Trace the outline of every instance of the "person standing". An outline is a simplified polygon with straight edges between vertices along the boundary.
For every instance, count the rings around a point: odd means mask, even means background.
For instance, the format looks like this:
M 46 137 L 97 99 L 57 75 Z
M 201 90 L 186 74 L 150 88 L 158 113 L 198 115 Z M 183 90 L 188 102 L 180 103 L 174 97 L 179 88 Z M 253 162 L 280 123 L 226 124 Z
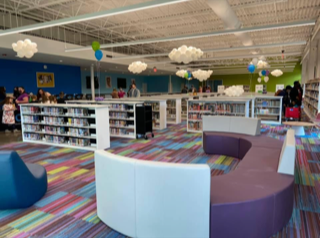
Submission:
M 39 90 L 38 88 L 37 96 L 37 100 L 40 101 L 41 101 L 43 96 L 46 95 L 44 96 L 49 97 L 52 95 L 48 92 L 45 92 L 44 90 L 40 88 Z
M 6 88 L 4 87 L 0 87 L 0 105 L 3 105 L 5 103 L 6 97 Z
M 302 103 L 302 99 L 303 91 L 299 82 L 300 81 L 295 81 L 294 83 L 294 87 L 292 89 L 290 93 L 290 98 L 293 105 L 293 106 L 298 107 L 300 107 Z
M 119 98 L 117 89 L 115 88 L 114 88 L 112 93 L 111 94 L 112 98 Z
M 139 89 L 137 89 L 135 84 L 133 82 L 131 90 L 129 92 L 129 97 L 140 97 L 140 93 Z
M 125 94 L 125 92 L 121 89 L 123 88 L 119 88 L 118 96 L 119 98 L 123 98 Z
M 6 133 L 10 131 L 15 132 L 18 130 L 15 130 L 15 115 L 14 117 L 15 106 L 13 103 L 13 99 L 9 97 L 8 96 L 5 100 L 5 102 L 2 108 L 3 112 L 2 119 L 2 124 L 3 124 L 7 125 L 7 129 L 5 131 Z
M 188 89 L 186 85 L 185 85 L 181 91 L 182 94 L 187 94 L 188 93 Z
M 57 99 L 57 103 L 60 104 L 65 104 L 65 96 L 63 91 L 62 90 L 59 94 L 59 98 Z
M 29 101 L 29 96 L 25 91 L 24 87 L 21 86 L 17 89 L 19 90 L 19 94 L 20 94 L 18 98 L 16 100 L 17 108 L 20 112 L 20 104 L 27 104 Z

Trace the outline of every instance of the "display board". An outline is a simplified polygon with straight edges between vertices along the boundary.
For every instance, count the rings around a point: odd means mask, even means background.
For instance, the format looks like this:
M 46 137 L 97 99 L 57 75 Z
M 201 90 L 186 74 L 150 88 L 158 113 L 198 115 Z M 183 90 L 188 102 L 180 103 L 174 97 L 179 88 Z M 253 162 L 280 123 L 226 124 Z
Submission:
M 255 87 L 255 92 L 258 93 L 262 93 L 263 91 L 263 85 L 261 84 L 257 84 Z
M 283 90 L 284 88 L 284 84 L 278 84 L 277 83 L 275 92 L 277 92 L 279 90 Z
M 218 88 L 218 93 L 224 93 L 225 87 L 224 85 L 219 85 Z

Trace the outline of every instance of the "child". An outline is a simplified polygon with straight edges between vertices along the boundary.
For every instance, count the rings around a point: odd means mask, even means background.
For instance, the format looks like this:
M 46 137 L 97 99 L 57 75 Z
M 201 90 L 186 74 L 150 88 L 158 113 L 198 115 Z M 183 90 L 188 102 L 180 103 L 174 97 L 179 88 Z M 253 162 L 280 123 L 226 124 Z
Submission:
M 43 95 L 42 98 L 42 103 L 45 104 L 50 104 L 50 100 L 48 96 L 47 95 Z
M 50 104 L 57 104 L 57 98 L 54 96 L 49 96 Z
M 2 123 L 8 125 L 8 129 L 5 130 L 6 133 L 9 132 L 9 128 L 10 130 L 11 128 L 12 132 L 17 132 L 17 130 L 15 130 L 15 121 L 14 112 L 16 109 L 14 104 L 13 103 L 13 99 L 9 97 L 7 97 L 3 106 L 3 112 Z

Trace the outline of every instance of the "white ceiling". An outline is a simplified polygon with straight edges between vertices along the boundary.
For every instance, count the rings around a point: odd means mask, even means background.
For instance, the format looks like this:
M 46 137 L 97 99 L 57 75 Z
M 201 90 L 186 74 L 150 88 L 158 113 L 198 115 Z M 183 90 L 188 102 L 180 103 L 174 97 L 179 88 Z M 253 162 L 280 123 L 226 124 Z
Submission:
M 107 44 L 159 38 L 198 34 L 225 30 L 225 25 L 222 19 L 217 16 L 206 0 L 192 0 L 190 1 L 104 18 L 33 31 L 25 32 L 27 34 L 43 37 L 47 39 L 56 40 L 80 46 L 89 46 L 93 40 L 97 40 L 102 44 Z M 241 69 L 233 69 L 237 66 L 245 67 L 253 56 L 253 51 L 258 52 L 258 55 L 273 55 L 267 57 L 271 64 L 283 66 L 298 62 L 305 48 L 305 44 L 301 45 L 285 46 L 280 44 L 287 44 L 292 42 L 307 41 L 313 32 L 314 25 L 249 32 L 247 33 L 254 45 L 263 45 L 278 44 L 274 47 L 258 47 L 254 50 L 250 49 L 243 49 L 218 52 L 207 52 L 201 61 L 192 63 L 184 67 L 197 68 L 209 68 L 214 70 L 214 74 L 219 74 L 223 71 L 228 72 L 220 67 L 230 68 L 232 73 L 246 73 Z M 49 21 L 122 7 L 150 1 L 151 0 L 0 0 L 0 9 L 2 16 L 0 20 L 0 28 L 7 29 Z M 320 8 L 320 0 L 226 0 L 229 4 L 244 28 L 267 26 L 277 24 L 283 24 L 318 19 Z M 113 52 L 128 55 L 142 55 L 168 53 L 173 49 L 185 44 L 195 46 L 203 50 L 214 49 L 212 50 L 243 47 L 241 40 L 234 34 L 223 35 L 186 40 L 161 42 L 141 45 L 116 47 L 107 50 Z M 175 73 L 177 65 L 171 63 L 168 57 L 164 56 L 148 58 L 149 65 L 153 63 L 159 67 Z M 58 58 L 38 54 L 32 60 L 39 61 L 44 59 L 49 63 L 53 62 L 57 63 Z M 89 63 L 84 60 L 75 61 L 71 57 L 69 62 L 67 58 L 62 60 L 68 64 L 79 64 L 85 67 Z M 119 65 L 121 72 L 128 73 L 127 66 Z M 283 49 L 285 52 L 283 59 L 280 53 Z M 113 59 L 114 64 L 119 64 L 119 60 Z M 110 68 L 118 67 L 110 64 Z M 138 57 L 130 61 L 139 60 Z M 146 60 L 142 56 L 140 60 Z

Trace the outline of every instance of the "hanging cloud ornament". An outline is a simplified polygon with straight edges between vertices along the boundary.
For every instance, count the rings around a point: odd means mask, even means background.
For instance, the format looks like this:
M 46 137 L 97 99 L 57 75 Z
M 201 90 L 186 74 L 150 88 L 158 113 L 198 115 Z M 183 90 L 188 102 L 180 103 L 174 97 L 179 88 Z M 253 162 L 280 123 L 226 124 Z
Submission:
M 135 74 L 139 74 L 143 71 L 147 69 L 147 64 L 145 63 L 140 62 L 142 61 L 138 61 L 131 63 L 128 68 L 129 71 Z
M 275 71 L 274 69 L 271 73 L 273 76 L 278 77 L 284 74 L 283 73 L 281 70 L 277 69 Z
M 37 46 L 37 44 L 33 42 L 29 39 L 25 39 L 24 41 L 20 40 L 16 43 L 14 43 L 13 42 L 12 47 L 15 52 L 17 52 L 17 56 L 20 58 L 24 58 L 24 57 L 28 58 L 28 59 L 33 57 L 35 53 L 39 52 L 38 51 Z
M 191 61 L 195 61 L 202 57 L 203 54 L 202 50 L 191 46 L 189 47 L 188 48 L 185 44 L 177 49 L 175 48 L 170 52 L 169 57 L 172 61 L 174 61 L 178 63 L 182 63 L 187 64 L 191 62 Z
M 185 74 L 188 72 L 185 70 L 180 70 L 176 72 L 176 74 L 178 77 L 185 78 Z
M 232 97 L 237 97 L 241 96 L 244 92 L 244 90 L 242 86 L 232 86 L 224 90 L 224 92 L 227 96 Z
M 209 77 L 210 79 L 210 77 L 213 72 L 212 70 L 204 71 L 206 70 L 200 70 L 199 68 L 199 70 L 192 72 L 193 77 L 197 79 L 201 82 L 207 80 Z

